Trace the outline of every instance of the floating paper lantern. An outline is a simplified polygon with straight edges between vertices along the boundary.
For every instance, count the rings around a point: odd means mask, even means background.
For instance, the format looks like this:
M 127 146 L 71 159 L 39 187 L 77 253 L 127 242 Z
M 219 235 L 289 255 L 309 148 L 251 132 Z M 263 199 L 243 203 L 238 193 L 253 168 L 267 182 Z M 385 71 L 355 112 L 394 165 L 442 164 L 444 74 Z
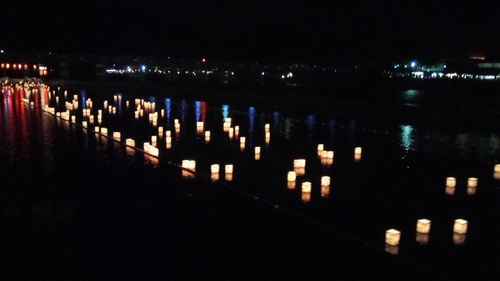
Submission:
M 180 132 L 180 123 L 177 123 L 174 125 L 176 134 L 179 134 Z
M 204 128 L 204 123 L 200 121 L 199 120 L 196 124 L 197 128 L 197 132 L 201 134 L 203 132 Z
M 246 142 L 246 138 L 244 137 L 240 137 L 240 149 L 243 150 L 244 150 Z
M 170 149 L 172 145 L 172 138 L 170 137 L 166 137 L 166 149 Z
M 287 181 L 296 181 L 296 173 L 293 171 L 289 171 L 287 175 Z
M 311 187 L 311 182 L 303 182 L 301 186 L 301 191 L 304 193 L 311 193 L 312 185 Z
M 306 203 L 310 201 L 311 199 L 311 183 L 309 182 L 303 182 L 301 186 L 301 197 L 302 201 Z
M 239 136 L 239 126 L 235 126 L 234 129 L 234 136 L 237 137 Z
M 419 219 L 418 221 L 417 219 L 416 231 L 419 233 L 428 234 L 430 231 L 431 225 L 431 221 L 427 219 Z
M 295 168 L 305 168 L 306 164 L 306 160 L 304 159 L 295 159 L 293 162 L 294 169 Z
M 270 132 L 266 132 L 265 135 L 265 144 L 268 145 L 270 144 Z
M 161 117 L 163 118 L 165 114 L 165 110 L 163 109 L 161 109 L 160 113 L 161 111 Z
M 494 167 L 494 172 L 496 173 L 500 173 L 500 164 L 495 164 Z
M 256 146 L 254 149 L 255 154 L 260 154 L 261 152 L 261 147 L 260 146 Z
M 168 130 L 165 132 L 166 136 L 167 137 L 171 137 L 171 132 L 172 131 Z
M 456 178 L 454 177 L 447 177 L 446 180 L 446 186 L 449 187 L 447 186 L 451 187 L 455 187 L 456 185 Z
M 268 123 L 266 123 L 264 127 L 265 128 L 265 132 L 269 132 L 270 130 L 270 124 Z
M 228 135 L 229 135 L 229 139 L 233 139 L 234 135 L 234 128 L 230 127 L 232 128 L 229 128 Z
M 183 160 L 182 163 L 182 167 L 186 169 L 188 169 L 194 172 L 196 169 L 196 161 L 194 160 Z
M 103 136 L 108 136 L 108 129 L 104 127 L 101 127 L 100 131 Z
M 88 126 L 88 125 L 87 121 L 82 121 L 82 126 L 83 128 L 87 128 Z
M 214 173 L 219 174 L 220 170 L 220 165 L 218 164 L 212 164 L 210 168 L 211 168 L 211 173 L 214 174 Z
M 469 187 L 473 188 L 477 187 L 478 181 L 479 180 L 475 177 L 469 177 L 467 183 L 467 187 Z
M 225 132 L 229 132 L 230 127 L 231 129 L 231 124 L 230 122 L 228 123 L 229 122 L 224 122 L 223 125 L 223 131 Z
M 322 176 L 321 179 L 321 186 L 330 186 L 330 177 L 328 176 Z
M 121 133 L 119 132 L 113 132 L 113 139 L 117 141 L 121 141 Z
M 161 136 L 163 135 L 164 130 L 162 126 L 159 126 L 158 129 L 158 135 Z
M 225 167 L 225 174 L 233 174 L 233 165 L 231 164 L 226 164 Z
M 453 230 L 455 233 L 462 234 L 466 234 L 467 232 L 468 224 L 467 220 L 461 219 L 457 219 L 454 221 L 454 225 Z
M 317 150 L 318 156 L 321 156 L 323 151 L 324 151 L 324 144 L 318 144 L 317 146 Z
M 72 123 L 76 123 L 76 116 L 71 116 L 71 121 Z
M 390 229 L 386 231 L 385 238 L 385 243 L 389 245 L 395 246 L 399 244 L 401 236 L 401 232 L 395 229 Z
M 127 99 L 126 104 L 127 109 L 129 106 L 129 101 Z
M 174 125 L 177 124 L 179 124 L 179 119 L 174 119 Z
M 205 134 L 204 139 L 206 143 L 210 142 L 211 132 L 209 131 L 205 131 Z
M 362 154 L 362 147 L 355 147 L 354 152 L 356 154 Z
M 224 119 L 224 123 L 228 123 L 229 125 L 230 126 L 231 126 L 232 118 L 228 117 Z
M 95 126 L 94 129 L 95 134 L 99 134 L 100 132 L 100 127 L 99 126 Z
M 153 146 L 156 146 L 157 141 L 157 137 L 158 136 L 155 135 L 151 136 L 151 142 Z
M 143 148 L 144 148 L 144 152 L 150 155 L 158 157 L 159 156 L 159 152 L 158 148 L 157 148 L 153 146 L 147 142 L 145 142 Z
M 126 146 L 130 147 L 135 148 L 135 140 L 131 138 L 127 138 L 126 141 Z

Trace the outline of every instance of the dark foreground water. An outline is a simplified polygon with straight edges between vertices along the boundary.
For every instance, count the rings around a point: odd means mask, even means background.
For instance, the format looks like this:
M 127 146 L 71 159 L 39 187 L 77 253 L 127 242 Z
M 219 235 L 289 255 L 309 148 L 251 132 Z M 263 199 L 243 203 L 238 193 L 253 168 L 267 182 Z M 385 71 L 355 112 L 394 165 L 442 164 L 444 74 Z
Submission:
M 173 119 L 178 118 L 181 124 L 181 134 L 174 137 L 172 148 L 167 150 L 163 138 L 159 138 L 160 156 L 159 162 L 136 151 L 127 150 L 121 145 L 39 110 L 46 103 L 56 107 L 55 97 L 49 100 L 47 93 L 32 95 L 33 107 L 21 102 L 21 93 L 4 91 L 1 104 L 0 141 L 1 211 L 0 253 L 5 261 L 5 279 L 30 280 L 198 280 L 202 279 L 241 280 L 297 279 L 302 280 L 367 280 L 381 277 L 391 280 L 427 279 L 434 280 L 498 279 L 500 259 L 500 211 L 500 183 L 493 178 L 493 167 L 499 154 L 497 135 L 492 133 L 445 132 L 431 131 L 407 125 L 362 124 L 353 120 L 275 112 L 261 112 L 259 108 L 155 98 L 156 110 L 165 109 L 165 115 L 157 124 L 173 131 Z M 111 131 L 122 131 L 122 137 L 133 137 L 139 146 L 157 132 L 145 118 L 134 119 L 133 97 L 122 96 L 115 115 L 104 113 L 103 124 Z M 223 117 L 231 117 L 248 143 L 243 151 L 221 131 Z M 295 158 L 307 158 L 306 175 L 298 178 L 295 190 L 287 187 L 286 174 Z M 235 170 L 232 181 L 210 182 L 211 163 L 233 163 Z M 82 91 L 68 94 L 68 100 L 79 93 L 80 108 L 87 97 L 94 100 L 93 115 L 106 99 L 113 105 L 113 93 L 105 96 Z M 194 179 L 183 179 L 180 170 L 168 162 L 180 163 L 181 159 L 196 159 L 197 175 Z M 316 155 L 316 146 L 319 142 L 335 152 L 334 164 L 329 167 L 322 166 Z M 385 229 L 396 228 L 403 233 L 398 247 L 386 247 L 384 240 Z M 416 219 L 429 218 L 432 222 L 430 236 L 416 235 Z M 469 229 L 466 235 L 453 234 L 453 221 L 458 218 L 468 219 Z M 196 121 L 202 121 L 213 136 L 208 144 L 196 132 Z M 312 182 L 311 199 L 304 203 L 299 184 L 307 180 Z M 320 187 L 320 176 L 331 175 L 332 183 L 328 193 Z M 444 188 L 447 176 L 457 177 L 457 187 L 453 190 Z M 467 177 L 478 177 L 478 189 L 471 190 L 466 187 Z M 271 125 L 271 142 L 264 145 L 264 123 Z M 354 146 L 363 146 L 362 161 L 353 161 Z M 253 146 L 262 146 L 261 160 L 254 160 Z M 60 98 L 58 112 L 64 109 L 64 91 L 55 91 Z M 79 111 L 76 122 L 81 124 L 82 116 Z

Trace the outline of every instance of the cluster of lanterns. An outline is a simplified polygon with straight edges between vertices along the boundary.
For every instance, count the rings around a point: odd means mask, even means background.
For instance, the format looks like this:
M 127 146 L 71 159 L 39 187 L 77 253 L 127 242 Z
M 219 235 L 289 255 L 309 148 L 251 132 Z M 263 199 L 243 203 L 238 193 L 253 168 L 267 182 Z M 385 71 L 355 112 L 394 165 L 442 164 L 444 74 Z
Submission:
M 164 139 L 167 150 L 172 147 L 172 131 L 164 130 L 163 126 L 157 126 L 159 116 L 154 102 L 148 102 L 141 99 L 134 99 L 136 108 L 133 116 L 137 119 L 147 114 L 150 123 L 153 127 L 157 127 L 157 135 L 152 135 L 150 141 L 142 143 L 144 153 L 155 158 L 159 158 L 158 136 Z M 76 124 L 76 115 L 71 113 L 79 110 L 78 96 L 74 94 L 72 102 L 65 101 L 65 111 L 57 112 L 55 108 L 45 104 L 42 110 L 72 123 Z M 306 159 L 293 159 L 293 170 L 287 172 L 287 189 L 293 189 L 297 188 L 297 178 L 306 174 Z M 246 136 L 240 136 L 240 127 L 232 124 L 232 118 L 224 118 L 223 123 L 223 131 L 228 134 L 230 140 L 239 139 L 239 149 L 244 152 L 246 146 Z M 210 169 L 210 180 L 219 181 L 221 172 L 224 172 L 224 181 L 233 181 L 234 164 L 211 164 Z M 431 221 L 427 219 L 418 219 L 416 226 L 416 241 L 420 244 L 428 244 L 431 227 Z M 108 138 L 108 129 L 102 126 L 103 110 L 107 110 L 108 114 L 116 114 L 116 106 L 108 104 L 107 100 L 103 102 L 103 109 L 97 110 L 97 121 L 98 125 L 94 126 L 94 133 Z M 391 228 L 386 231 L 385 236 L 386 249 L 389 253 L 397 254 L 401 238 L 401 231 Z M 455 244 L 463 244 L 468 230 L 468 221 L 460 218 L 454 221 L 453 228 L 453 240 Z M 334 151 L 325 149 L 325 144 L 317 144 L 317 155 L 323 166 L 332 166 L 334 158 Z M 81 124 L 86 130 L 90 124 L 94 124 L 95 118 L 91 111 L 93 107 L 93 102 L 90 98 L 85 101 L 85 106 L 82 110 L 83 119 Z M 182 176 L 186 178 L 193 178 L 196 172 L 196 160 L 188 159 L 181 162 Z M 300 186 L 301 200 L 306 203 L 311 201 L 312 183 L 308 181 L 303 181 Z M 332 180 L 330 176 L 320 176 L 321 196 L 325 198 L 329 197 Z M 196 133 L 203 137 L 205 143 L 209 143 L 211 139 L 211 131 L 205 131 L 205 123 L 199 120 L 196 124 Z M 447 195 L 454 195 L 458 180 L 454 177 L 447 177 L 445 183 Z M 467 194 L 475 195 L 478 184 L 478 178 L 470 176 L 467 180 Z M 137 149 L 135 140 L 131 138 L 125 138 L 125 145 L 128 150 L 134 151 Z M 265 144 L 270 145 L 270 123 L 264 124 Z M 362 157 L 362 147 L 354 147 L 354 161 L 359 162 Z M 111 133 L 111 140 L 122 143 L 122 134 L 118 130 Z M 262 151 L 260 146 L 254 146 L 254 160 L 260 160 Z M 175 134 L 179 135 L 181 126 L 179 119 L 174 119 L 174 126 Z M 500 180 L 500 164 L 495 164 L 493 177 Z M 121 102 L 121 96 L 115 94 L 114 99 L 115 103 Z M 54 90 L 49 98 L 54 95 L 56 99 L 56 104 L 59 105 L 59 96 L 55 96 Z M 160 117 L 164 116 L 165 111 L 161 108 Z M 129 107 L 130 103 L 126 100 L 126 106 Z M 67 91 L 64 91 L 64 96 L 67 97 Z M 27 97 L 23 102 L 29 102 Z M 51 88 L 47 88 L 49 93 Z

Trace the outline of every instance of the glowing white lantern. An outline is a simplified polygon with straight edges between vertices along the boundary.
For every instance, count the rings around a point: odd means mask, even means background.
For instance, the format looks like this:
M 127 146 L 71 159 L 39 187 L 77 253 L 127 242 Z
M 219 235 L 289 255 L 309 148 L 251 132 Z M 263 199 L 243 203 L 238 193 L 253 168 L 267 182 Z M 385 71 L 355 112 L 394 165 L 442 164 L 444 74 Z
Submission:
M 254 153 L 255 153 L 256 160 L 258 160 L 260 159 L 261 148 L 260 146 L 256 146 L 254 149 Z M 258 159 L 257 158 L 258 156 Z
M 270 144 L 270 132 L 266 132 L 265 135 L 265 144 L 268 145 Z
M 203 132 L 204 128 L 204 123 L 200 121 L 199 120 L 196 124 L 197 128 L 197 132 L 201 134 Z
M 311 193 L 312 186 L 311 188 L 311 182 L 303 182 L 301 186 L 301 189 L 303 193 Z
M 204 138 L 205 142 L 208 142 L 206 143 L 210 142 L 211 132 L 209 131 L 205 131 L 205 135 Z
M 72 123 L 76 123 L 76 116 L 71 116 L 71 121 Z
M 431 225 L 431 221 L 427 219 L 419 219 L 418 221 L 417 219 L 416 231 L 419 233 L 428 234 L 430 231 Z
M 321 186 L 330 186 L 330 177 L 328 176 L 322 176 L 321 179 Z
M 500 173 L 500 164 L 495 164 L 494 167 L 494 172 L 496 173 Z
M 127 138 L 126 141 L 126 146 L 135 148 L 135 140 L 131 138 Z
M 289 171 L 287 175 L 287 180 L 290 181 L 296 181 L 296 173 L 293 171 Z
M 317 146 L 317 150 L 318 156 L 321 156 L 323 151 L 324 151 L 324 144 L 318 144 Z
M 211 167 L 211 172 L 212 174 L 216 173 L 217 175 L 220 171 L 220 167 L 219 164 L 212 164 Z
M 230 127 L 231 129 L 231 124 L 227 122 L 224 122 L 223 125 L 223 131 L 225 132 L 229 132 Z
M 246 138 L 244 137 L 240 137 L 240 148 L 242 151 L 245 147 L 246 142 Z
M 100 132 L 100 127 L 99 126 L 95 126 L 94 129 L 95 134 L 99 134 Z
M 174 119 L 174 125 L 177 124 L 179 124 L 179 119 Z
M 176 134 L 179 134 L 180 132 L 180 123 L 177 123 L 174 125 Z
M 87 121 L 82 121 L 82 126 L 83 128 L 87 128 L 88 126 L 88 125 Z
M 232 118 L 228 117 L 226 119 L 225 117 L 224 123 L 228 123 L 229 125 L 230 126 L 231 126 Z
M 362 154 L 362 147 L 355 147 L 354 152 L 354 154 Z
M 264 127 L 265 128 L 265 132 L 269 132 L 270 130 L 270 124 L 268 123 L 266 123 Z
M 230 127 L 232 128 L 229 128 L 228 134 L 230 139 L 233 139 L 234 135 L 234 128 Z
M 234 129 L 234 136 L 237 137 L 239 136 L 239 126 L 235 126 Z
M 446 186 L 449 187 L 455 187 L 456 185 L 456 178 L 454 177 L 447 177 L 446 180 Z
M 164 130 L 162 126 L 159 126 L 158 129 L 158 135 L 161 136 L 163 135 Z
M 127 109 L 129 106 L 129 101 L 127 99 L 126 104 Z
M 454 221 L 454 225 L 453 230 L 455 233 L 462 234 L 466 234 L 467 232 L 468 224 L 467 220 L 461 219 L 457 219 Z
M 171 131 L 169 130 L 167 130 L 165 134 L 166 134 L 166 137 L 171 137 Z
M 104 127 L 103 128 L 102 126 L 100 131 L 103 136 L 108 136 L 108 129 Z
M 121 133 L 119 132 L 113 132 L 113 139 L 117 141 L 121 141 Z
M 294 169 L 295 168 L 305 168 L 306 164 L 306 160 L 304 159 L 295 159 L 293 162 Z
M 385 243 L 389 245 L 395 246 L 399 244 L 401 236 L 401 232 L 395 229 L 390 229 L 386 231 L 385 238 Z
M 469 177 L 467 183 L 467 187 L 469 187 L 473 188 L 477 187 L 478 183 L 478 179 L 475 177 Z
M 161 111 L 161 117 L 163 118 L 165 114 L 165 110 L 163 109 L 161 109 L 160 113 Z
M 225 174 L 233 174 L 233 165 L 231 164 L 226 164 L 225 167 Z
M 153 146 L 156 146 L 157 141 L 157 137 L 158 136 L 155 135 L 151 136 L 151 142 Z

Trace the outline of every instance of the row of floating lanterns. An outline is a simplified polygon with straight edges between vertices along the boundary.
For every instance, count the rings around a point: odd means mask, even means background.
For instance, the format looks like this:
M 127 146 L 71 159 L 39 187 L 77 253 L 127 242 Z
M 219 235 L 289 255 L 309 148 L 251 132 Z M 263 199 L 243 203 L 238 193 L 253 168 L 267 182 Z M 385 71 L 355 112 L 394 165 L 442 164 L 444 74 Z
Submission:
M 457 181 L 455 177 L 446 177 L 445 191 L 447 195 L 454 195 L 457 183 Z M 469 177 L 467 180 L 467 194 L 470 195 L 474 195 L 476 192 L 478 184 L 478 178 L 474 177 Z
M 392 254 L 398 254 L 398 248 L 396 248 L 400 243 L 401 238 L 402 234 L 399 230 L 392 228 L 385 231 L 385 237 L 386 251 Z M 453 240 L 454 244 L 460 245 L 464 243 L 468 229 L 468 221 L 462 218 L 454 219 L 453 230 Z M 416 240 L 419 244 L 426 245 L 429 241 L 429 236 L 431 228 L 431 221 L 428 219 L 418 219 L 416 225 Z

